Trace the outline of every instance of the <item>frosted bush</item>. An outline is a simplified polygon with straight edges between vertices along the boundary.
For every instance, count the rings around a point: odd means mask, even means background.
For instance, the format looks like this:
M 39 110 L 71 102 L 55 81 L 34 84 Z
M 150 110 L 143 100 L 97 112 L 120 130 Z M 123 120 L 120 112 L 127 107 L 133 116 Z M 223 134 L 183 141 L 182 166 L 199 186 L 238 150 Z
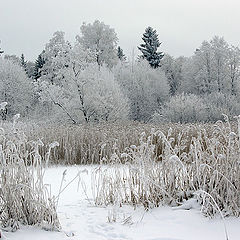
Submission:
M 204 101 L 207 106 L 208 112 L 208 121 L 214 122 L 218 120 L 223 120 L 223 114 L 225 114 L 231 117 L 235 116 L 240 114 L 240 103 L 239 99 L 235 96 L 231 95 L 227 95 L 222 93 L 217 92 L 204 96 Z
M 201 98 L 193 94 L 182 94 L 171 97 L 170 99 L 162 108 L 162 109 L 154 114 L 152 120 L 154 122 L 162 122 L 164 121 L 169 122 L 184 123 L 203 122 L 207 120 L 208 116 L 208 111 L 207 106 Z

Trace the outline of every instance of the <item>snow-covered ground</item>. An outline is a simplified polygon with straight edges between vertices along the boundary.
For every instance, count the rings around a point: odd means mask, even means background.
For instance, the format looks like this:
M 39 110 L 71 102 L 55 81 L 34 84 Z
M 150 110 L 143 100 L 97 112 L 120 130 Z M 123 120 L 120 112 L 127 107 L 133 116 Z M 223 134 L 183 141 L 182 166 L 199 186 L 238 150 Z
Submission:
M 106 207 L 96 207 L 92 202 L 90 176 L 91 167 L 87 167 L 88 172 L 82 172 L 81 177 L 80 186 L 78 190 L 79 183 L 78 180 L 69 185 L 61 195 L 58 206 L 58 213 L 62 228 L 62 232 L 48 232 L 35 227 L 23 227 L 15 233 L 3 233 L 4 239 L 15 240 L 58 240 L 62 239 L 75 240 L 220 240 L 225 239 L 223 223 L 221 219 L 210 220 L 203 217 L 198 209 L 185 210 L 181 209 L 175 210 L 169 207 L 164 207 L 156 208 L 146 212 L 141 208 L 134 209 L 128 206 L 123 206 L 122 208 Z M 54 195 L 58 194 L 63 172 L 67 169 L 65 185 L 75 177 L 80 169 L 84 171 L 85 167 L 61 167 L 51 168 L 46 171 L 45 182 L 51 184 L 51 190 Z M 228 218 L 226 222 L 229 240 L 240 240 L 240 219 L 232 218 Z M 82 182 L 86 187 L 86 194 L 83 190 Z M 117 221 L 109 223 L 109 219 Z

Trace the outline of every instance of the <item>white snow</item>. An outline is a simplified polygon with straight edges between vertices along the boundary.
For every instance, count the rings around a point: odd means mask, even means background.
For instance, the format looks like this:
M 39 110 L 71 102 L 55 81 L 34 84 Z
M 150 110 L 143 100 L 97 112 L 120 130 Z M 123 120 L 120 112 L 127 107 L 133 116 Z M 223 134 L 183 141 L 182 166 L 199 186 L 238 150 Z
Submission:
M 50 168 L 46 171 L 45 182 L 52 185 L 51 190 L 54 195 L 58 194 L 63 172 L 67 169 L 65 185 L 78 174 L 78 171 L 87 168 L 88 171 L 81 172 L 81 180 L 79 190 L 77 180 L 67 187 L 60 197 L 58 205 L 58 213 L 62 228 L 62 232 L 48 232 L 36 227 L 23 227 L 15 233 L 3 232 L 3 239 L 14 240 L 58 240 L 62 239 L 75 240 L 224 240 L 225 238 L 223 223 L 220 218 L 210 220 L 202 216 L 199 210 L 195 206 L 196 202 L 192 201 L 188 202 L 182 207 L 175 210 L 169 207 L 159 207 L 146 212 L 140 207 L 135 210 L 131 206 L 115 207 L 98 207 L 94 206 L 91 196 L 91 185 L 90 180 L 91 176 L 90 172 L 92 167 L 60 167 Z M 227 218 L 226 222 L 229 238 L 229 240 L 240 240 L 240 220 L 235 218 Z M 81 183 L 86 184 L 86 194 L 83 192 Z M 108 219 L 117 221 L 109 223 Z

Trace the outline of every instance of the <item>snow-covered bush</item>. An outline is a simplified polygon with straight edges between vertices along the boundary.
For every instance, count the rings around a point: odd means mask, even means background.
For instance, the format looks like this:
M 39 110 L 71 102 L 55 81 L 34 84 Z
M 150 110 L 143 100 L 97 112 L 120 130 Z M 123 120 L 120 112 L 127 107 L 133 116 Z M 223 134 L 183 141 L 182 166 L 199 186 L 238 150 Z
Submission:
M 165 103 L 163 107 L 160 110 L 156 111 L 152 118 L 152 122 L 158 123 L 161 122 L 174 122 L 185 123 L 208 122 L 215 122 L 218 120 L 223 120 L 223 114 L 227 115 L 232 118 L 235 116 L 240 114 L 240 109 L 239 100 L 237 96 L 232 95 L 228 95 L 221 93 L 217 92 L 215 93 L 207 94 L 202 96 L 198 96 L 193 94 L 182 94 L 171 97 L 169 101 Z
M 157 112 L 153 115 L 152 121 L 155 122 L 162 122 L 164 121 L 169 122 L 184 123 L 203 122 L 207 120 L 208 118 L 208 111 L 207 106 L 203 99 L 193 94 L 182 94 L 171 97 L 169 101 L 165 103 L 161 110 Z
M 240 102 L 238 97 L 234 95 L 229 95 L 217 92 L 204 96 L 204 101 L 207 106 L 208 113 L 208 117 L 207 121 L 214 122 L 218 120 L 223 120 L 223 114 L 227 115 L 232 118 L 233 117 L 240 114 Z

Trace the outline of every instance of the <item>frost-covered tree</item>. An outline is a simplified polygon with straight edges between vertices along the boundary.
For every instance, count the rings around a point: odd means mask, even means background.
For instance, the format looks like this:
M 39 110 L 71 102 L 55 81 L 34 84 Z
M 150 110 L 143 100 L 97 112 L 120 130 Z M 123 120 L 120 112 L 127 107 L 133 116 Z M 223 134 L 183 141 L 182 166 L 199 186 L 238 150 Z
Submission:
M 62 67 L 62 65 L 58 65 L 56 61 L 55 62 L 57 55 L 58 57 L 60 53 L 63 59 L 64 55 L 67 58 L 69 52 L 70 52 L 71 48 L 71 44 L 67 41 L 65 39 L 65 33 L 61 31 L 58 31 L 53 34 L 53 36 L 46 45 L 44 50 L 41 55 L 41 60 L 39 57 L 37 61 L 37 64 L 42 65 L 41 71 L 41 75 L 47 75 L 47 78 L 53 85 L 54 81 L 57 81 L 63 77 L 59 75 L 59 71 Z M 67 62 L 67 60 L 64 61 Z M 64 66 L 67 67 L 67 65 Z
M 159 69 L 155 69 L 151 68 L 146 60 L 142 60 L 139 62 L 134 63 L 130 68 L 130 66 L 120 65 L 115 71 L 115 75 L 123 90 L 123 91 L 130 100 L 130 118 L 133 120 L 143 121 L 147 122 L 151 117 L 155 110 L 159 108 L 162 104 L 168 97 L 169 91 L 169 86 L 166 78 L 164 72 Z
M 5 54 L 4 57 L 5 60 L 8 60 L 15 64 L 21 65 L 20 64 L 20 58 L 19 57 L 15 55 L 11 55 Z
M 142 58 L 147 60 L 152 68 L 158 68 L 160 65 L 161 59 L 162 59 L 164 55 L 163 52 L 157 52 L 158 48 L 160 47 L 161 43 L 159 42 L 158 35 L 155 30 L 151 27 L 147 27 L 143 35 L 142 40 L 145 42 L 138 47 L 138 48 L 142 53 Z
M 118 83 L 115 81 L 114 76 L 109 70 L 103 67 L 98 71 L 98 66 L 95 61 L 96 54 L 89 49 L 87 50 L 78 43 L 66 54 L 64 50 L 59 52 L 52 62 L 58 66 L 58 72 L 55 73 L 61 77 L 61 81 L 55 81 L 52 83 L 47 80 L 48 76 L 46 75 L 40 79 L 41 81 L 41 97 L 43 101 L 50 101 L 56 106 L 74 123 L 96 121 L 114 121 L 122 119 L 123 120 L 128 118 L 128 100 L 122 93 Z
M 240 93 L 240 86 L 239 82 L 240 76 L 240 51 L 239 47 L 232 46 L 229 48 L 228 55 L 228 70 L 227 72 L 230 79 L 231 85 L 231 94 L 236 96 L 237 92 Z
M 170 95 L 175 95 L 177 92 L 181 84 L 183 76 L 182 77 L 182 72 L 183 64 L 185 63 L 186 59 L 185 57 L 179 57 L 175 59 L 171 56 L 167 54 L 165 54 L 165 55 L 161 62 L 161 68 L 165 73 L 166 77 L 167 77 L 170 89 Z
M 220 37 L 216 36 L 210 41 L 213 58 L 213 71 L 215 76 L 215 80 L 217 84 L 217 88 L 218 92 L 224 92 L 224 91 L 227 87 L 229 91 L 229 81 L 227 81 L 227 62 L 229 47 L 228 43 L 225 41 L 223 37 Z
M 222 38 L 218 37 L 214 37 L 211 41 L 204 41 L 200 47 L 196 50 L 194 55 L 184 64 L 183 71 L 183 83 L 181 87 L 182 91 L 186 91 L 187 88 L 189 93 L 202 94 L 209 94 L 216 91 L 226 93 L 231 91 L 231 83 L 228 72 L 229 70 L 229 51 L 230 51 L 228 43 Z
M 210 43 L 206 41 L 204 41 L 199 49 L 197 49 L 193 57 L 189 58 L 183 68 L 184 72 L 184 79 L 181 87 L 183 92 L 184 91 L 190 93 L 197 94 L 201 94 L 210 93 L 214 91 L 216 91 L 217 87 L 215 80 L 214 72 L 213 69 L 214 69 L 213 62 L 213 56 Z
M 35 66 L 34 62 L 30 61 L 27 61 L 26 64 L 26 72 L 28 77 L 32 79 L 34 78 Z
M 181 95 L 176 95 L 170 98 L 164 105 L 161 109 L 155 112 L 152 119 L 153 122 L 171 122 L 182 123 L 205 122 L 207 119 L 207 106 L 202 98 L 196 95 L 192 94 L 179 94 Z
M 7 102 L 8 104 L 6 108 L 7 110 L 7 115 L 10 116 L 19 113 L 23 116 L 27 116 L 31 109 L 33 92 L 33 88 L 31 82 L 27 77 L 25 72 L 18 64 L 14 64 L 11 60 L 0 59 L 0 101 L 3 102 Z
M 24 54 L 20 54 L 22 55 L 19 57 L 15 55 L 10 55 L 6 54 L 5 56 L 4 54 L 4 59 L 7 60 L 11 61 L 13 63 L 18 65 L 23 68 L 29 78 L 34 78 L 34 63 L 30 61 L 26 61 L 25 58 Z
M 96 53 L 96 61 L 99 67 L 105 64 L 110 68 L 117 64 L 117 44 L 118 40 L 117 35 L 114 29 L 109 26 L 104 24 L 104 23 L 97 20 L 92 24 L 88 24 L 84 23 L 83 24 L 80 29 L 81 31 L 81 36 L 77 36 L 76 38 L 79 43 L 86 49 L 90 49 Z

